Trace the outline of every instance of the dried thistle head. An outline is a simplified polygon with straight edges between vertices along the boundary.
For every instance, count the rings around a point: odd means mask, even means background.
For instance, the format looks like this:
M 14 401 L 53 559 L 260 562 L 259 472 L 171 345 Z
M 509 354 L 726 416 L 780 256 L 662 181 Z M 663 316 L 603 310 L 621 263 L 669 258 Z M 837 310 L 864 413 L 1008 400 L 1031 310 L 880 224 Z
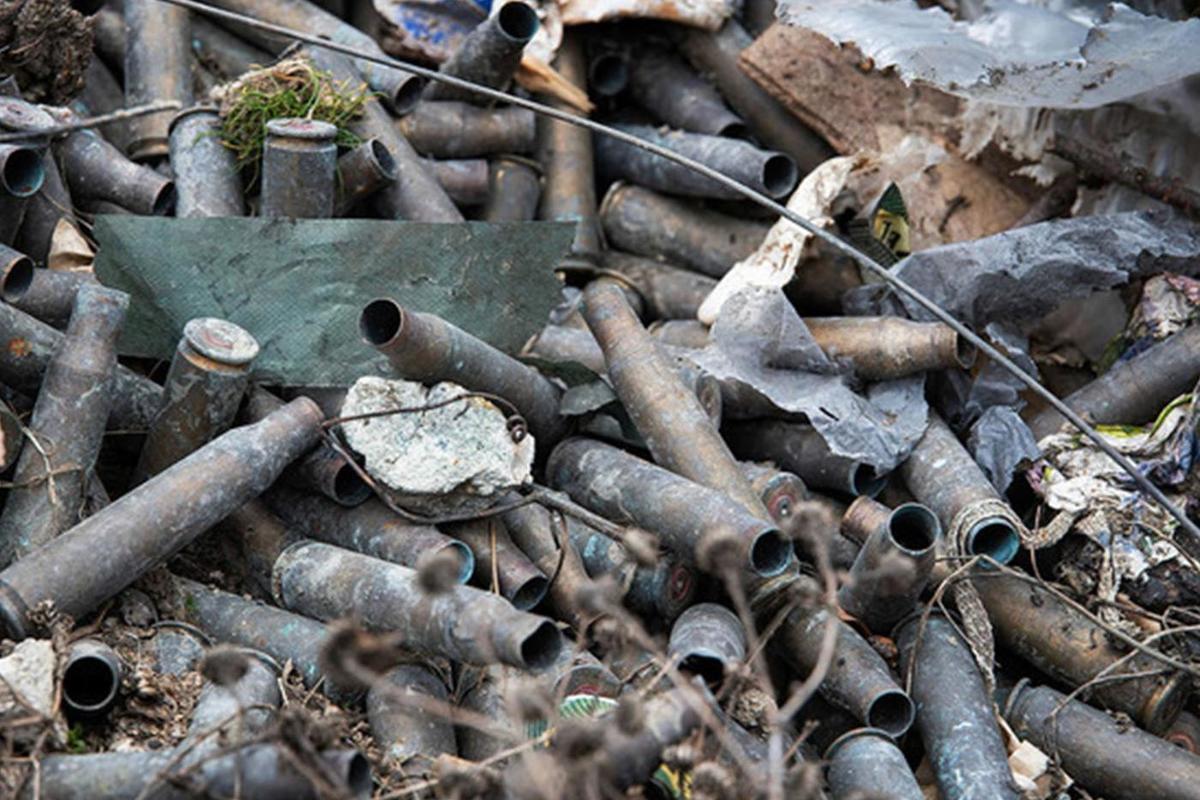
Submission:
M 700 567 L 711 574 L 720 575 L 727 573 L 739 574 L 744 558 L 745 546 L 736 532 L 726 525 L 718 524 L 703 535 L 697 547 L 697 560 Z
M 570 761 L 582 760 L 595 752 L 603 745 L 603 728 L 593 719 L 562 719 L 553 740 L 553 750 Z
M 641 528 L 628 527 L 623 530 L 622 537 L 622 543 L 639 566 L 648 567 L 657 563 L 659 546 L 657 537 Z
M 692 772 L 692 800 L 734 800 L 738 797 L 737 782 L 733 773 L 721 764 L 715 761 L 704 761 L 696 766 Z
M 427 552 L 420 557 L 417 564 L 418 584 L 423 591 L 430 594 L 439 594 L 450 590 L 458 584 L 462 566 L 459 554 L 453 548 L 443 548 L 438 550 Z
M 224 687 L 229 687 L 237 683 L 246 674 L 250 667 L 250 656 L 244 651 L 234 646 L 222 644 L 208 649 L 199 665 L 199 671 L 203 677 L 214 684 Z
M 362 687 L 375 676 L 380 675 L 405 660 L 407 653 L 400 647 L 396 636 L 375 634 L 367 631 L 351 620 L 339 620 L 329 624 L 319 657 L 319 666 L 328 679 L 339 686 L 350 687 Z
M 639 697 L 634 692 L 621 697 L 614 711 L 614 720 L 619 731 L 627 735 L 632 736 L 640 732 L 645 727 L 645 713 L 643 705 Z
M 609 613 L 621 603 L 621 588 L 612 575 L 606 574 L 595 579 L 582 582 L 576 589 L 574 598 L 579 609 L 584 613 L 591 616 L 598 616 Z
M 521 681 L 514 684 L 506 695 L 506 700 L 511 714 L 521 722 L 526 724 L 552 718 L 555 704 L 550 687 L 530 681 Z

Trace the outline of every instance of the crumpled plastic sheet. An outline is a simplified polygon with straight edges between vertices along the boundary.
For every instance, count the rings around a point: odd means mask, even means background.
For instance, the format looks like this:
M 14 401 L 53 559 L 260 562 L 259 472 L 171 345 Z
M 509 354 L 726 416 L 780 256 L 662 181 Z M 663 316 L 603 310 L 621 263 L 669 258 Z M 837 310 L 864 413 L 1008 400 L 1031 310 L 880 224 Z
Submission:
M 700 368 L 739 391 L 751 390 L 782 412 L 804 415 L 835 454 L 863 461 L 881 471 L 890 471 L 906 458 L 925 431 L 928 416 L 923 375 L 872 384 L 864 396 L 854 391 L 819 347 L 782 291 L 762 288 L 746 288 L 727 299 L 711 332 L 709 345 L 704 350 L 680 350 Z
M 959 96 L 1006 106 L 1086 109 L 1120 101 L 1200 72 L 1200 19 L 1173 21 L 1140 13 L 1118 2 L 1099 9 L 1078 6 L 1056 10 L 1014 0 L 989 0 L 983 15 L 970 22 L 958 22 L 940 7 L 922 9 L 912 0 L 780 0 L 778 15 L 789 24 L 811 29 L 838 43 L 853 43 L 880 69 L 894 67 L 905 82 L 922 81 Z
M 971 428 L 967 444 L 975 460 L 984 471 L 995 488 L 1003 495 L 1009 487 L 1015 475 L 1023 466 L 1027 466 L 1038 459 L 1040 451 L 1031 432 L 1014 408 L 1004 405 L 995 405 L 986 409 Z
M 1200 226 L 1174 211 L 1155 209 L 1109 215 L 1055 220 L 1019 228 L 977 240 L 946 245 L 917 252 L 892 267 L 891 271 L 964 323 L 979 331 L 993 321 L 1018 326 L 1038 320 L 1068 299 L 1125 284 L 1131 280 L 1164 271 L 1193 275 L 1200 271 Z M 928 321 L 936 319 L 909 297 L 869 285 L 848 293 L 847 303 L 854 314 L 869 314 L 896 307 L 890 301 L 898 302 L 912 319 Z

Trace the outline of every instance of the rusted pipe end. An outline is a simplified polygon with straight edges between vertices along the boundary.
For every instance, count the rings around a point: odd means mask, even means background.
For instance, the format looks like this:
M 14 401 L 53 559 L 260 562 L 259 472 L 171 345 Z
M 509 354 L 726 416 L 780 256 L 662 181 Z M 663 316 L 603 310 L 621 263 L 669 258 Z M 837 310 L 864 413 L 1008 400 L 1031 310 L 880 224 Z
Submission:
M 61 688 L 63 703 L 68 714 L 83 718 L 94 718 L 106 714 L 115 703 L 119 692 L 122 668 L 120 660 L 108 646 L 97 641 L 84 639 L 73 645 L 63 674 Z
M 966 339 L 960 336 L 956 331 L 952 331 L 954 354 L 955 352 L 955 360 L 960 367 L 964 369 L 970 369 L 975 363 L 977 356 L 977 350 L 976 346 Z
M 103 8 L 105 4 L 105 0 L 70 0 L 71 7 L 85 16 L 91 16 L 95 14 Z
M 16 197 L 28 197 L 38 192 L 43 184 L 45 173 L 42 152 L 37 148 L 25 146 L 0 146 L 0 185 L 7 194 Z
M 855 739 L 865 737 L 879 738 L 895 745 L 894 737 L 886 731 L 875 727 L 864 727 L 851 730 L 841 735 L 828 745 L 822 759 L 827 762 L 833 760 L 837 751 L 845 745 Z
M 900 737 L 910 728 L 915 718 L 915 705 L 907 693 L 898 688 L 881 692 L 871 702 L 867 710 L 865 722 L 869 726 L 883 731 L 893 737 Z
M 336 750 L 322 753 L 321 758 L 326 763 L 349 791 L 349 796 L 357 800 L 365 800 L 370 797 L 373 789 L 373 780 L 372 771 L 369 761 L 358 750 Z
M 766 194 L 774 198 L 780 198 L 792 192 L 799 179 L 799 171 L 795 162 L 788 156 L 781 153 L 771 154 L 762 164 L 761 182 Z
M 398 167 L 390 150 L 382 140 L 376 138 L 368 141 L 372 165 L 377 174 L 389 182 L 394 182 L 398 175 Z
M 1156 735 L 1161 735 L 1167 731 L 1179 716 L 1191 692 L 1191 679 L 1186 673 L 1177 672 L 1164 679 L 1143 705 L 1137 721 L 1148 731 Z
M 514 0 L 503 5 L 497 15 L 497 29 L 512 42 L 522 45 L 530 42 L 539 29 L 540 25 L 537 13 L 531 6 L 519 0 Z
M 407 74 L 392 84 L 387 93 L 388 104 L 395 115 L 401 117 L 410 113 L 417 107 L 426 88 L 428 81 L 418 76 Z
M 933 549 L 941 532 L 940 522 L 932 511 L 922 504 L 909 502 L 897 507 L 889 516 L 887 524 L 888 533 L 894 545 L 913 558 L 919 558 Z
M 164 181 L 158 189 L 153 198 L 150 211 L 152 216 L 168 216 L 173 212 L 176 202 L 177 195 L 175 185 L 173 181 Z
M 361 477 L 351 464 L 344 462 L 336 471 L 333 481 L 333 499 L 342 506 L 353 507 L 360 505 L 372 496 L 371 488 Z
M 405 311 L 401 305 L 389 298 L 379 298 L 369 302 L 360 313 L 359 324 L 360 333 L 367 343 L 377 348 L 381 348 L 392 343 L 399 337 L 404 327 Z
M 549 580 L 544 575 L 530 575 L 513 593 L 510 602 L 517 610 L 527 611 L 535 607 L 544 599 L 549 587 Z
M 750 141 L 751 135 L 750 130 L 742 121 L 731 120 L 719 128 L 715 135 L 723 137 Z
M 757 534 L 752 541 L 749 551 L 749 560 L 751 569 L 760 576 L 768 577 L 776 575 L 784 571 L 790 561 L 792 554 L 792 542 L 777 529 L 771 528 Z
M 549 620 L 545 620 L 536 626 L 520 643 L 520 657 L 525 667 L 531 669 L 544 669 L 555 662 L 562 647 L 562 635 L 557 626 Z
M 695 394 L 706 414 L 715 427 L 719 429 L 723 415 L 723 402 L 720 381 L 710 374 L 704 373 L 696 380 Z
M 891 510 L 868 495 L 860 495 L 847 508 L 842 517 L 840 525 L 840 532 L 847 538 L 861 546 L 875 530 L 888 524 L 891 516 Z
M 625 89 L 629 80 L 629 67 L 627 59 L 618 53 L 603 53 L 596 56 L 589 65 L 588 82 L 588 87 L 593 93 L 605 97 L 615 96 Z
M 468 583 L 474 573 L 476 564 L 474 555 L 469 546 L 462 542 L 455 540 L 446 542 L 442 550 L 449 550 L 458 556 L 460 568 L 456 578 L 456 583 L 463 585 Z M 548 585 L 543 591 L 548 590 Z
M 985 517 L 969 528 L 964 539 L 965 552 L 970 555 L 986 555 L 1001 564 L 1008 564 L 1016 555 L 1020 546 L 1020 539 L 1016 527 L 1008 520 L 1001 517 Z
M 322 142 L 332 141 L 337 136 L 337 127 L 325 121 L 300 118 L 276 118 L 268 121 L 266 125 L 268 137 L 278 137 L 296 140 Z
M 4 263 L 0 265 L 0 295 L 6 303 L 15 303 L 28 291 L 32 283 L 34 275 L 34 266 L 32 260 L 23 254 L 0 245 L 0 257 L 4 257 Z
M 851 471 L 849 488 L 854 495 L 874 497 L 880 493 L 887 484 L 887 476 L 879 474 L 873 466 L 860 462 L 855 462 Z

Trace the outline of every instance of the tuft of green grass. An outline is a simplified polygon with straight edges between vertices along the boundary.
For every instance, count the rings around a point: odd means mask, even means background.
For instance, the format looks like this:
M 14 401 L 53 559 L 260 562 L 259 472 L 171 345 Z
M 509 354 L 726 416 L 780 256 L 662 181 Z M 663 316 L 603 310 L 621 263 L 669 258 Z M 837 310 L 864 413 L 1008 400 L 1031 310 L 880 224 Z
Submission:
M 67 740 L 66 745 L 69 752 L 78 754 L 85 753 L 89 750 L 84 738 L 84 733 L 81 725 L 77 723 L 67 731 Z
M 279 118 L 302 118 L 329 122 L 338 128 L 337 145 L 351 149 L 360 143 L 360 139 L 347 128 L 351 121 L 361 115 L 366 104 L 373 96 L 365 84 L 353 85 L 347 81 L 337 82 L 328 74 L 317 69 L 305 58 L 295 56 L 271 67 L 250 72 L 221 90 L 221 143 L 235 153 L 239 167 L 249 168 L 256 174 L 266 136 L 266 125 L 269 120 Z

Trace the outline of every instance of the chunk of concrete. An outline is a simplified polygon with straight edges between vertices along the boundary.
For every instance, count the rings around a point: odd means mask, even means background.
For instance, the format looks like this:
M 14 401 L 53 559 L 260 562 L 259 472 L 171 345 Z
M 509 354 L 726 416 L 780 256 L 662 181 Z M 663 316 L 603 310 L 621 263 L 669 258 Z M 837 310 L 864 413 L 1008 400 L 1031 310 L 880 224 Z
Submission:
M 0 659 L 0 718 L 28 716 L 32 710 L 46 718 L 52 717 L 54 709 L 56 657 L 51 641 L 27 639 L 17 644 L 10 655 Z

